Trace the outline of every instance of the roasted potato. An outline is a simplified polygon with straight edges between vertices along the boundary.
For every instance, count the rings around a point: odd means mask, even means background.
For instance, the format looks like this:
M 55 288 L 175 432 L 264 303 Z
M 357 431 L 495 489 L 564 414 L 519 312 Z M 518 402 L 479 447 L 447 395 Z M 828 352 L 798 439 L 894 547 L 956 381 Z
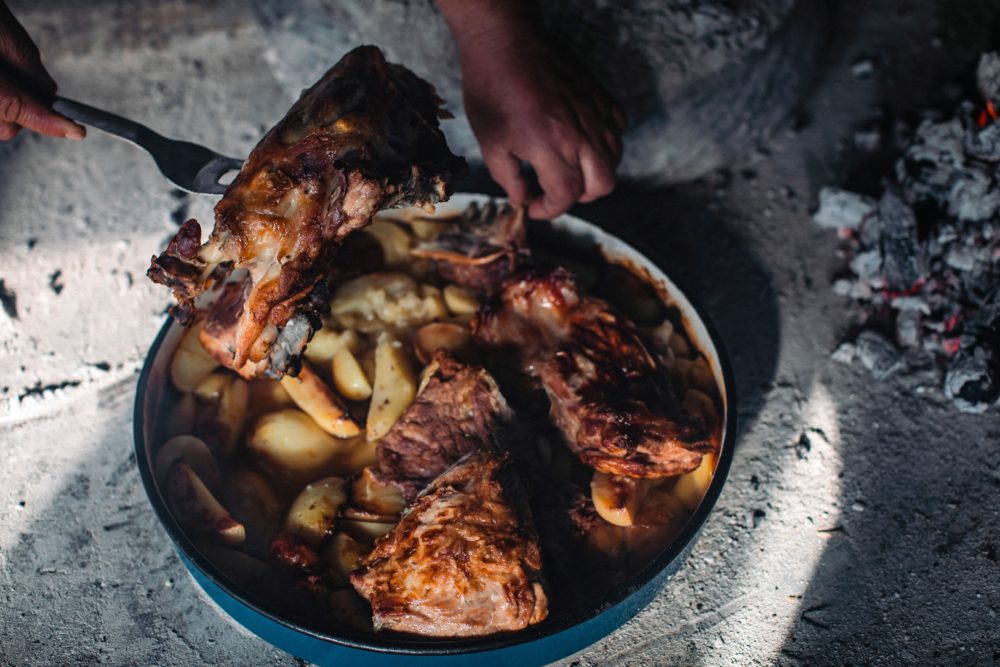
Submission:
M 338 477 L 327 477 L 311 483 L 304 488 L 291 504 L 284 525 L 285 530 L 300 537 L 312 546 L 317 547 L 328 537 L 332 535 L 341 510 L 347 499 L 347 486 L 345 481 Z
M 257 378 L 249 383 L 250 395 L 250 405 L 255 414 L 262 414 L 280 408 L 294 405 L 294 401 L 279 381 L 266 378 Z
M 412 217 L 401 222 L 408 225 L 418 240 L 423 241 L 431 241 L 436 239 L 450 227 L 451 223 L 444 221 L 435 219 L 419 217 Z
M 307 481 L 332 472 L 339 472 L 345 468 L 344 460 L 349 458 L 355 442 L 332 437 L 324 431 L 306 414 L 296 409 L 284 409 L 263 416 L 256 422 L 247 440 L 248 447 L 262 467 L 286 479 Z
M 161 485 L 165 485 L 167 474 L 171 466 L 178 461 L 182 461 L 188 464 L 209 489 L 219 489 L 221 480 L 219 470 L 214 456 L 204 441 L 197 437 L 189 435 L 180 435 L 172 438 L 163 444 L 157 454 L 154 466 L 154 471 L 157 482 Z
M 323 559 L 331 569 L 337 583 L 344 584 L 348 583 L 348 577 L 358 566 L 360 559 L 370 550 L 353 537 L 343 532 L 337 532 L 323 552 Z
M 443 288 L 443 297 L 449 311 L 455 315 L 466 315 L 474 313 L 478 310 L 480 303 L 478 299 L 473 292 L 461 286 L 449 284 Z
M 350 400 L 360 401 L 368 399 L 372 393 L 372 388 L 368 378 L 357 359 L 350 350 L 345 347 L 337 351 L 332 360 L 332 373 L 335 387 L 341 395 Z
M 449 322 L 434 322 L 421 326 L 414 336 L 414 347 L 417 358 L 421 363 L 426 364 L 430 361 L 435 351 L 443 349 L 461 356 L 471 348 L 472 335 L 468 327 Z
M 246 537 L 245 527 L 233 518 L 219 502 L 189 464 L 180 458 L 171 464 L 166 474 L 166 495 L 170 506 L 178 520 L 189 528 L 214 540 L 230 546 L 242 545 Z
M 626 527 L 633 525 L 639 509 L 648 489 L 648 484 L 647 480 L 611 475 L 600 472 L 595 472 L 591 484 L 592 500 L 598 514 L 606 521 L 614 525 Z
M 170 439 L 174 436 L 192 434 L 197 413 L 197 401 L 193 395 L 185 393 L 181 395 L 177 402 L 171 409 L 165 428 L 165 436 Z
M 398 418 L 412 402 L 416 392 L 416 377 L 403 345 L 390 335 L 384 334 L 380 338 L 375 351 L 375 359 L 376 363 L 372 397 L 367 420 L 367 437 L 369 441 L 376 441 L 388 432 Z
M 413 238 L 405 228 L 396 222 L 385 218 L 376 218 L 370 225 L 364 228 L 363 232 L 368 234 L 377 240 L 382 249 L 386 267 L 395 268 L 402 267 L 410 261 L 410 251 L 413 245 Z
M 706 454 L 702 459 L 701 465 L 694 471 L 678 478 L 672 490 L 674 496 L 691 510 L 696 509 L 704 496 L 713 478 L 715 466 L 715 454 Z
M 697 389 L 687 389 L 683 402 L 685 408 L 694 415 L 700 418 L 707 427 L 714 430 L 719 424 L 719 414 L 713 399 L 703 392 Z
M 364 544 L 370 544 L 375 540 L 390 532 L 396 524 L 387 522 L 377 522 L 349 519 L 345 518 L 339 523 L 345 532 L 347 532 Z
M 286 390 L 296 404 L 313 419 L 324 431 L 338 438 L 352 438 L 361 432 L 360 428 L 350 415 L 342 400 L 326 384 L 307 363 L 303 362 L 298 377 L 284 376 L 281 380 L 282 387 Z
M 217 420 L 223 434 L 222 439 L 223 451 L 228 454 L 233 452 L 242 437 L 246 423 L 249 401 L 249 384 L 240 377 L 232 377 L 230 382 L 222 391 Z
M 189 328 L 184 334 L 172 358 L 170 368 L 170 374 L 172 382 L 176 388 L 183 392 L 188 393 L 193 391 L 201 381 L 219 367 L 219 363 L 207 353 L 199 341 L 201 323 Z
M 373 474 L 371 467 L 366 467 L 352 480 L 349 506 L 347 512 L 351 517 L 363 520 L 396 522 L 406 503 L 400 491 L 396 486 L 378 481 Z
M 235 471 L 228 476 L 223 495 L 226 507 L 237 520 L 244 524 L 247 530 L 247 541 L 259 548 L 265 547 L 266 543 L 276 532 L 282 517 L 283 505 L 264 476 L 254 470 L 241 469 Z
M 306 347 L 304 355 L 308 361 L 318 366 L 330 364 L 334 356 L 339 349 L 346 348 L 356 355 L 364 345 L 363 339 L 352 328 L 339 332 L 324 328 L 316 332 Z

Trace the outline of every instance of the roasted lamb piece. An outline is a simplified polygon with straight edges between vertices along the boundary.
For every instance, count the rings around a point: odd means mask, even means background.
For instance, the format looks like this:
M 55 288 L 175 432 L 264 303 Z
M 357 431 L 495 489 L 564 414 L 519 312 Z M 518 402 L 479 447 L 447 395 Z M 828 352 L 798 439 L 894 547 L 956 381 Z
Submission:
M 498 206 L 492 202 L 481 208 L 473 204 L 457 219 L 455 228 L 443 234 L 432 242 L 423 244 L 411 251 L 414 256 L 436 260 L 438 273 L 449 282 L 488 293 L 493 293 L 507 277 L 523 266 L 527 257 L 525 219 L 524 207 L 514 208 L 508 205 Z
M 507 447 L 503 437 L 513 425 L 514 415 L 490 374 L 481 367 L 463 364 L 446 352 L 438 351 L 431 362 L 435 367 L 426 386 L 377 445 L 380 479 L 397 485 L 409 501 L 431 481 L 464 455 L 476 450 L 503 451 Z
M 544 272 L 530 270 L 508 280 L 492 300 L 482 307 L 471 325 L 475 336 L 481 343 L 516 362 L 523 371 L 540 382 L 550 400 L 550 415 L 567 444 L 583 463 L 601 472 L 632 477 L 653 478 L 678 475 L 692 471 L 700 465 L 703 454 L 712 451 L 709 429 L 677 402 L 665 372 L 641 340 L 631 322 L 600 299 L 580 294 L 570 273 L 562 268 Z
M 285 117 L 259 142 L 215 209 L 216 225 L 207 243 L 200 245 L 201 229 L 195 220 L 186 221 L 163 254 L 154 258 L 148 274 L 151 279 L 172 288 L 179 302 L 171 312 L 185 324 L 195 317 L 194 299 L 238 269 L 246 269 L 239 302 L 234 295 L 222 307 L 236 310 L 237 318 L 227 317 L 226 338 L 214 346 L 226 352 L 225 365 L 251 378 L 265 371 L 276 377 L 295 369 L 295 363 L 318 322 L 319 299 L 311 298 L 315 289 L 329 273 L 332 253 L 346 236 L 369 223 L 373 215 L 383 208 L 412 205 L 428 207 L 449 197 L 451 180 L 464 174 L 467 164 L 449 151 L 437 122 L 443 114 L 433 88 L 404 67 L 387 63 L 378 48 L 367 46 L 352 50 L 297 101 Z
M 476 636 L 520 630 L 543 620 L 548 614 L 548 599 L 541 581 L 541 554 L 530 513 L 519 494 L 516 477 L 508 456 L 480 450 L 470 453 L 434 480 L 407 510 L 397 527 L 376 543 L 375 549 L 361 560 L 361 567 L 350 575 L 352 585 L 372 605 L 374 629 L 443 637 Z

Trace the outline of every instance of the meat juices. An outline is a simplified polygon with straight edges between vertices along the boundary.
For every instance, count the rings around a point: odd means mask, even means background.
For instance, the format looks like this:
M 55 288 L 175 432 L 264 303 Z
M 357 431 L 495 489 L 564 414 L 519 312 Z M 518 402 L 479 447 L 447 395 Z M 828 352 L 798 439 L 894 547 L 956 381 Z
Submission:
M 607 474 L 646 478 L 668 477 L 688 473 L 699 467 L 703 454 L 713 451 L 709 429 L 680 405 L 674 395 L 665 372 L 640 339 L 633 324 L 600 299 L 580 294 L 570 273 L 562 268 L 549 271 L 529 271 L 510 278 L 471 323 L 477 341 L 511 357 L 524 373 L 539 380 L 550 400 L 550 414 L 568 446 L 584 464 Z
M 350 575 L 352 586 L 372 605 L 374 629 L 443 637 L 477 636 L 520 630 L 545 619 L 548 613 L 548 599 L 541 581 L 541 554 L 533 523 L 519 490 L 509 456 L 480 450 L 468 454 L 434 480 L 406 511 L 398 525 L 377 543 L 375 549 L 361 560 L 361 567 Z
M 250 378 L 266 372 L 275 378 L 295 369 L 296 360 L 318 324 L 318 300 L 310 297 L 328 273 L 334 248 L 355 230 L 368 224 L 380 209 L 399 206 L 429 206 L 449 198 L 451 180 L 465 174 L 466 162 L 449 151 L 437 120 L 444 114 L 432 86 L 405 68 L 387 63 L 378 48 L 367 46 L 349 52 L 294 104 L 286 116 L 259 142 L 215 209 L 216 225 L 207 243 L 200 245 L 201 229 L 195 220 L 186 221 L 163 254 L 153 259 L 148 275 L 154 281 L 171 287 L 179 302 L 171 311 L 181 321 L 188 324 L 195 315 L 194 299 L 237 269 L 246 269 L 237 318 L 227 317 L 226 342 L 214 346 L 226 352 L 225 365 Z M 236 299 L 230 299 L 225 307 L 232 309 Z

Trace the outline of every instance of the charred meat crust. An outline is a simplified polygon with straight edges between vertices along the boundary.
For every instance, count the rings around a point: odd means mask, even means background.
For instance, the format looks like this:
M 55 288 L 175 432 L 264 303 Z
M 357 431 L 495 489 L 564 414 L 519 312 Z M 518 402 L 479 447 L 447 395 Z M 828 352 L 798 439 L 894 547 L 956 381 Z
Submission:
M 431 363 L 437 366 L 424 389 L 377 445 L 380 478 L 399 487 L 407 499 L 412 499 L 434 478 L 463 456 L 477 450 L 503 451 L 510 444 L 505 436 L 510 434 L 515 417 L 491 375 L 483 367 L 466 365 L 444 351 L 437 351 Z
M 673 394 L 665 371 L 642 342 L 633 324 L 604 301 L 580 294 L 570 274 L 563 269 L 525 272 L 506 281 L 497 295 L 477 313 L 472 325 L 474 335 L 484 345 L 506 351 L 527 374 L 539 379 L 550 401 L 550 414 L 569 448 L 588 466 L 608 474 L 654 478 L 683 474 L 698 468 L 703 454 L 712 450 L 709 430 L 681 406 Z
M 513 208 L 507 204 L 500 206 L 491 201 L 481 208 L 473 204 L 456 220 L 456 228 L 443 234 L 432 242 L 420 245 L 411 252 L 414 256 L 435 260 L 438 273 L 447 281 L 466 287 L 488 293 L 494 293 L 505 279 L 527 264 L 529 255 L 526 246 L 525 207 Z
M 389 630 L 431 636 L 479 636 L 519 630 L 544 620 L 548 613 L 548 600 L 541 577 L 541 553 L 532 520 L 518 488 L 516 476 L 507 455 L 475 450 L 435 479 L 407 510 L 397 527 L 377 541 L 375 549 L 362 559 L 361 567 L 350 575 L 352 586 L 371 603 L 375 630 Z
M 291 319 L 309 308 L 313 290 L 330 272 L 334 248 L 353 231 L 368 224 L 374 214 L 383 208 L 406 205 L 428 206 L 448 198 L 451 181 L 465 174 L 466 162 L 450 152 L 439 129 L 440 103 L 432 87 L 404 68 L 386 63 L 379 49 L 368 46 L 350 51 L 295 103 L 286 116 L 259 142 L 215 209 L 216 225 L 207 243 L 200 245 L 200 228 L 195 221 L 186 222 L 163 254 L 154 258 L 148 274 L 151 280 L 172 287 L 179 303 L 174 312 L 184 323 L 193 320 L 196 298 L 235 269 L 246 269 L 251 279 L 232 341 L 232 355 L 225 365 L 237 370 L 250 366 L 277 376 L 294 367 L 292 360 L 305 342 L 281 339 L 284 352 L 270 356 L 270 347 Z M 306 341 L 312 332 L 309 312 L 295 329 Z

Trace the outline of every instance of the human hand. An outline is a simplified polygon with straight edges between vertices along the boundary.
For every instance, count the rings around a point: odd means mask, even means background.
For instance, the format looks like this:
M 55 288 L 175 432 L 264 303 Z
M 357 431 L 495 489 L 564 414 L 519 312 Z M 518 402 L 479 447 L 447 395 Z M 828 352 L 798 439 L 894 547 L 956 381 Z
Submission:
M 508 11 L 518 3 L 438 0 L 457 42 L 462 58 L 464 101 L 469 122 L 479 141 L 485 163 L 493 179 L 504 188 L 514 205 L 528 202 L 531 217 L 548 219 L 564 212 L 575 202 L 588 202 L 610 193 L 615 185 L 615 170 L 621 158 L 624 123 L 621 113 L 599 84 L 551 49 L 533 23 L 520 13 Z M 531 199 L 521 169 L 522 160 L 533 166 L 543 193 Z
M 49 103 L 56 91 L 56 84 L 42 64 L 38 50 L 31 38 L 4 3 L 0 0 L 0 141 L 11 140 L 23 127 L 48 136 L 82 139 L 87 135 L 84 127 L 51 110 Z

